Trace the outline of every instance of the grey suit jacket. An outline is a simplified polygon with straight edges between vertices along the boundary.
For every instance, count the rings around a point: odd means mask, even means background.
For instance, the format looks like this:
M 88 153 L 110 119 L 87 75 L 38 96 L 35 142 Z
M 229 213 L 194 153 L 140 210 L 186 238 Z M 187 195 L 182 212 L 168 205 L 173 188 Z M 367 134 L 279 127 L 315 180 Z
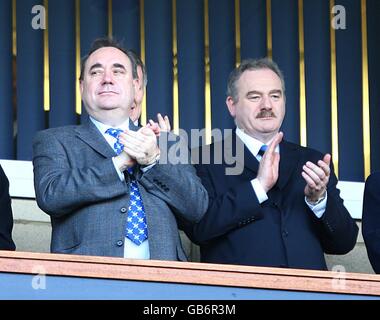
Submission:
M 51 216 L 52 229 L 51 252 L 63 253 L 123 257 L 125 230 L 129 200 L 129 186 L 130 178 L 126 174 L 126 181 L 121 181 L 111 159 L 116 154 L 92 122 L 89 121 L 83 125 L 49 129 L 38 132 L 34 139 L 33 150 L 34 182 L 37 202 L 40 208 Z M 157 164 L 144 173 L 136 166 L 135 175 L 143 201 L 147 218 L 150 253 L 151 259 L 172 260 L 186 260 L 178 232 L 177 219 L 197 223 L 202 217 L 208 206 L 208 196 L 191 164 Z

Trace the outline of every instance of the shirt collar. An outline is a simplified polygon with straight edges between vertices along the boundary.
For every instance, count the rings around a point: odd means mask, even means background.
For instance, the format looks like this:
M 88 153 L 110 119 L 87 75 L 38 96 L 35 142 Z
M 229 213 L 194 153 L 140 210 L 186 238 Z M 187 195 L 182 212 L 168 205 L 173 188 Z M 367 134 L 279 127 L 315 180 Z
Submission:
M 250 136 L 244 132 L 244 131 L 237 127 L 236 130 L 236 135 L 240 138 L 251 153 L 252 153 L 256 158 L 261 147 L 264 143 Z M 279 146 L 278 145 L 274 151 L 279 152 Z M 266 145 L 268 145 L 272 142 L 273 138 L 271 140 L 266 143 Z
M 110 126 L 105 124 L 98 121 L 90 116 L 90 119 L 101 133 L 104 135 L 106 130 L 112 127 Z M 123 122 L 120 126 L 115 127 L 115 128 L 124 130 L 129 129 L 129 117 L 127 120 Z

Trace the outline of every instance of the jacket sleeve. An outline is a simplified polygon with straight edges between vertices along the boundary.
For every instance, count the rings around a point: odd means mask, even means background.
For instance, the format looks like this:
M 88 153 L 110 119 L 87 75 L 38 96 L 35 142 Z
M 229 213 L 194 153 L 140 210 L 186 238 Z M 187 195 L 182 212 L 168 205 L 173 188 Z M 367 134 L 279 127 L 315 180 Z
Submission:
M 0 250 L 15 250 L 15 245 L 12 239 L 13 217 L 12 215 L 11 200 L 9 193 L 9 182 L 3 170 L 0 165 Z
M 350 215 L 348 211 L 345 207 L 339 191 L 336 186 L 337 184 L 337 179 L 334 173 L 332 164 L 331 166 L 331 173 L 327 189 L 328 198 L 327 199 L 326 209 L 321 219 L 318 219 L 314 216 L 319 233 L 319 238 L 325 253 L 330 254 L 345 254 L 352 250 L 355 247 L 358 233 L 358 227 L 354 219 Z
M 121 181 L 115 169 L 111 158 L 105 158 L 98 161 L 85 167 L 76 167 L 72 164 L 75 160 L 68 157 L 64 144 L 59 140 L 53 132 L 48 130 L 37 133 L 34 141 L 33 148 L 34 184 L 37 202 L 40 208 L 50 215 L 56 217 L 64 216 L 81 207 L 107 200 L 120 196 L 126 193 L 127 189 L 124 182 Z M 76 156 L 81 157 L 80 152 Z
M 200 179 L 197 175 L 188 155 L 189 151 L 187 145 L 184 141 L 176 139 L 177 142 L 171 145 L 164 151 L 160 145 L 161 153 L 161 158 L 159 163 L 142 175 L 140 182 L 149 193 L 159 198 L 168 204 L 178 219 L 186 221 L 190 223 L 198 222 L 203 216 L 207 209 L 208 203 L 208 195 L 206 190 L 203 186 Z M 177 154 L 177 150 L 182 152 L 182 159 L 172 159 L 167 153 Z M 162 156 L 165 151 L 165 160 Z
M 380 173 L 374 173 L 368 177 L 365 186 L 363 204 L 362 228 L 363 236 L 367 251 L 370 262 L 373 268 L 376 273 L 380 273 L 380 193 L 378 188 L 380 183 Z
M 197 165 L 196 167 L 198 176 L 200 177 L 203 184 L 208 192 L 209 198 L 209 204 L 207 212 L 201 220 L 196 224 L 191 225 L 187 224 L 181 226 L 192 241 L 199 245 L 207 242 L 223 235 L 231 231 L 261 218 L 262 216 L 262 208 L 255 194 L 250 181 L 247 181 L 228 189 L 226 193 L 219 195 L 216 194 L 213 180 L 209 171 L 207 165 Z

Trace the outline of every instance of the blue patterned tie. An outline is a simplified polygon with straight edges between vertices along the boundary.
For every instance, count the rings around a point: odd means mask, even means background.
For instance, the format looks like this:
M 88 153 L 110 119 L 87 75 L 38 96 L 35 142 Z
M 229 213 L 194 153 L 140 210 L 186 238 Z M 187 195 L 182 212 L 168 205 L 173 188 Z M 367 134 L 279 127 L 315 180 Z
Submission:
M 113 146 L 114 149 L 117 155 L 118 155 L 122 152 L 124 147 L 123 144 L 120 143 L 119 138 L 119 134 L 124 131 L 120 129 L 118 129 L 110 128 L 106 130 L 105 133 L 110 135 L 114 137 L 116 140 L 116 141 Z
M 144 207 L 137 183 L 133 176 L 133 169 L 128 167 L 128 172 L 131 178 L 130 187 L 130 201 L 128 209 L 128 213 L 126 229 L 126 237 L 137 245 L 139 245 L 145 241 L 148 237 L 148 232 L 147 228 L 146 217 Z M 119 142 L 119 134 L 124 130 L 118 129 L 108 128 L 105 133 L 112 136 L 117 139 L 113 147 L 116 153 L 120 154 L 125 146 Z
M 260 161 L 263 156 L 268 147 L 267 145 L 263 144 L 260 149 L 258 153 L 258 156 L 260 156 Z

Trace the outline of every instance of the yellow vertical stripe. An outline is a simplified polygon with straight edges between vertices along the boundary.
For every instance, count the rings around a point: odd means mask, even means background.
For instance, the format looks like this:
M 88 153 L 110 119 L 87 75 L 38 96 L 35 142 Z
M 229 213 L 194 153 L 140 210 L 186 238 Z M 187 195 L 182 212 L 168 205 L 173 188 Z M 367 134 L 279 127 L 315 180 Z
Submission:
M 370 116 L 369 93 L 368 64 L 367 32 L 367 17 L 366 0 L 361 0 L 361 19 L 362 27 L 361 25 L 362 37 L 362 101 L 363 123 L 363 141 L 364 163 L 364 171 L 365 179 L 368 177 L 371 171 L 371 162 L 370 155 L 371 151 L 370 134 Z
M 240 0 L 235 0 L 235 36 L 236 56 L 236 67 L 238 67 L 240 65 L 241 61 L 241 38 L 240 19 Z
M 335 29 L 330 26 L 330 33 L 331 55 L 331 119 L 332 141 L 332 160 L 334 165 L 335 173 L 338 178 L 339 175 L 339 158 L 338 135 L 338 112 L 337 89 L 336 64 L 336 50 Z M 333 18 L 333 13 L 332 15 L 334 4 L 334 0 L 330 0 L 330 22 Z
M 266 5 L 267 29 L 267 56 L 270 58 L 272 58 L 273 51 L 272 46 L 272 24 L 271 5 L 271 0 L 266 0 Z
M 111 38 L 113 37 L 113 12 L 112 14 L 113 7 L 112 0 L 108 0 L 108 37 Z
M 12 52 L 13 56 L 16 56 L 17 54 L 17 36 L 16 17 L 16 0 L 12 0 Z
M 140 0 L 140 53 L 141 59 L 145 65 L 145 32 L 144 11 L 144 0 Z M 146 125 L 147 121 L 147 114 L 146 97 L 148 93 L 147 88 L 146 88 L 144 97 L 143 98 L 142 107 L 142 111 L 141 115 L 140 122 L 143 126 Z
M 306 99 L 305 76 L 305 65 L 304 56 L 305 58 L 304 49 L 304 23 L 303 4 L 303 0 L 298 0 L 299 20 L 299 56 L 300 64 L 299 69 L 300 67 L 300 142 L 302 146 L 307 146 L 307 127 L 306 106 Z
M 81 59 L 80 32 L 80 0 L 75 0 L 75 32 L 76 54 L 76 87 L 75 85 L 76 91 L 76 100 L 75 104 L 76 112 L 79 116 L 80 115 L 82 110 L 81 97 L 79 82 L 80 73 L 81 67 Z
M 44 0 L 43 2 L 45 10 L 45 28 L 43 33 L 44 45 L 44 94 L 43 92 L 44 100 L 44 111 L 49 111 L 50 109 L 50 82 L 49 75 L 50 71 L 49 66 L 49 46 L 48 25 L 48 0 Z
M 209 12 L 208 7 L 209 0 L 204 0 L 204 25 L 205 47 L 205 127 L 206 135 L 205 139 L 207 144 L 211 144 L 211 124 L 212 126 L 211 119 L 211 98 L 210 75 L 210 61 L 209 38 Z
M 172 0 L 172 10 L 173 44 L 173 125 L 174 133 L 177 134 L 179 133 L 179 106 L 178 85 L 178 58 L 177 35 L 177 21 L 176 10 L 177 12 L 176 5 L 176 0 Z

